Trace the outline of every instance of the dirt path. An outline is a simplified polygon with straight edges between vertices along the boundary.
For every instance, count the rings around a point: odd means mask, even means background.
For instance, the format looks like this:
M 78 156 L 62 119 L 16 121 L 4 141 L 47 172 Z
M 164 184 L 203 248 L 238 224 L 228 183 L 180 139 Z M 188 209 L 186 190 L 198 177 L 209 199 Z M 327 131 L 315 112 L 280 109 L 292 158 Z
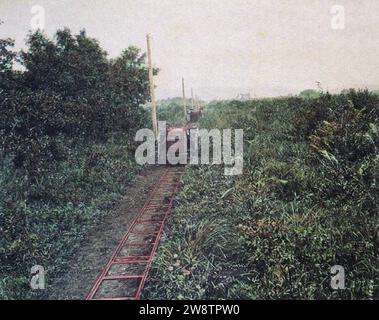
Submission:
M 135 217 L 141 209 L 146 199 L 156 180 L 163 172 L 165 168 L 162 166 L 152 166 L 145 169 L 141 174 L 136 177 L 136 181 L 126 189 L 125 194 L 120 202 L 107 216 L 104 221 L 94 228 L 78 251 L 73 257 L 70 266 L 65 275 L 55 281 L 46 293 L 46 299 L 84 299 L 95 282 L 96 278 L 104 267 L 126 231 Z

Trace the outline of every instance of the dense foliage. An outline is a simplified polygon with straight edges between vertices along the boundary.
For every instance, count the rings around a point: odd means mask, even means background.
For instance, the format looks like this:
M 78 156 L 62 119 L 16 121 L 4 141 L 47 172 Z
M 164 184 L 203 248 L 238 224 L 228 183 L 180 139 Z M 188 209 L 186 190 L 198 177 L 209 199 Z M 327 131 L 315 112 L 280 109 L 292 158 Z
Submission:
M 184 103 L 182 98 L 172 98 L 170 99 L 162 100 L 158 101 L 158 117 L 160 121 L 166 121 L 167 125 L 174 126 L 178 126 L 182 125 L 186 123 L 186 116 L 184 112 Z M 188 99 L 186 99 L 186 105 L 187 109 L 191 104 L 191 101 Z
M 236 177 L 224 176 L 221 166 L 191 166 L 185 176 L 183 188 L 178 198 L 178 204 L 171 217 L 148 284 L 146 298 L 254 299 L 258 298 L 345 299 L 379 298 L 379 97 L 368 92 L 349 91 L 339 95 L 324 94 L 315 99 L 289 98 L 242 102 L 221 102 L 210 108 L 201 125 L 207 128 L 243 128 L 245 137 L 244 174 Z M 332 290 L 330 267 L 342 264 L 346 274 L 346 290 Z
M 132 142 L 135 131 L 148 123 L 146 113 L 141 106 L 146 102 L 148 95 L 148 73 L 143 56 L 137 48 L 129 47 L 116 59 L 108 59 L 106 53 L 95 39 L 88 37 L 84 31 L 75 36 L 67 29 L 57 31 L 53 41 L 40 32 L 30 34 L 27 39 L 27 50 L 15 53 L 12 39 L 0 40 L 0 218 L 0 298 L 29 297 L 32 293 L 28 286 L 31 266 L 38 264 L 45 266 L 50 280 L 60 272 L 90 225 L 103 216 L 110 203 L 119 197 L 126 182 L 132 178 L 137 169 L 134 160 L 134 146 Z
M 185 103 L 182 97 L 176 97 L 172 98 L 163 99 L 158 101 L 158 117 L 160 121 L 166 121 L 168 126 L 180 126 L 185 124 L 189 118 L 189 111 L 197 110 L 199 106 L 202 106 L 206 104 L 204 101 L 198 99 L 191 100 L 193 99 L 185 99 Z M 187 116 L 185 115 L 184 110 L 184 103 L 186 108 Z
M 1 147 L 8 153 L 14 153 L 14 165 L 36 171 L 44 161 L 64 157 L 63 145 L 59 143 L 61 136 L 77 139 L 89 139 L 104 140 L 110 136 L 124 133 L 139 126 L 142 118 L 142 109 L 138 106 L 146 101 L 148 80 L 146 69 L 138 49 L 132 47 L 127 49 L 117 59 L 109 61 L 97 41 L 86 36 L 84 31 L 74 36 L 67 29 L 57 32 L 55 41 L 47 39 L 42 33 L 36 32 L 28 37 L 28 51 L 20 53 L 18 59 L 25 70 L 14 75 L 15 84 L 9 88 L 2 88 L 1 102 Z M 2 74 L 9 73 L 11 55 L 5 51 L 2 58 L 5 62 Z

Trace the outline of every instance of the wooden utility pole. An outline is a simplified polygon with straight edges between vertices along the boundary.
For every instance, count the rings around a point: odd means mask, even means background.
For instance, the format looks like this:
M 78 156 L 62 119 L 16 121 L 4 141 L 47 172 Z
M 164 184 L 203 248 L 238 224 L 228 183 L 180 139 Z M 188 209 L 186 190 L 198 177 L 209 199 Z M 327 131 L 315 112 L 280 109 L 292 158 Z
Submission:
M 187 117 L 186 106 L 185 90 L 184 78 L 182 78 L 182 86 L 183 102 L 183 106 L 185 117 Z
M 191 107 L 193 111 L 194 109 L 194 97 L 193 88 L 191 88 Z
M 154 133 L 156 137 L 158 136 L 157 117 L 157 106 L 155 98 L 155 93 L 154 76 L 153 69 L 152 54 L 150 41 L 152 37 L 148 34 L 146 38 L 147 38 L 147 42 L 148 60 L 149 75 L 150 91 L 150 96 L 152 112 L 152 124 Z

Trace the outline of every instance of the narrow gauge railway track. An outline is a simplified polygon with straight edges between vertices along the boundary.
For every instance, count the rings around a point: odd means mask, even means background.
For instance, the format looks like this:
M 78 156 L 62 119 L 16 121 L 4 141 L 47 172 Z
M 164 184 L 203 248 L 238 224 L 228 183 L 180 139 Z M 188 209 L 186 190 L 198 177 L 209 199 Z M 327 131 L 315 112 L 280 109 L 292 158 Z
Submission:
M 105 267 L 98 277 L 94 285 L 87 295 L 87 300 L 136 300 L 140 299 L 143 287 L 148 276 L 166 221 L 172 210 L 174 199 L 180 184 L 181 177 L 184 172 L 184 166 L 168 166 L 157 182 L 141 210 L 125 234 Z

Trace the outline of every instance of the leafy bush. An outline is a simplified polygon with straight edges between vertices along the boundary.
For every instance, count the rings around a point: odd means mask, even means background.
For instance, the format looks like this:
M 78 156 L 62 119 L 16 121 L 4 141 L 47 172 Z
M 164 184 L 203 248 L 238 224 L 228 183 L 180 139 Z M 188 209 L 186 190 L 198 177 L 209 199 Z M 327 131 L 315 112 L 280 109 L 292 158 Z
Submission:
M 108 137 L 129 132 L 132 136 L 134 130 L 146 121 L 146 114 L 140 106 L 147 101 L 148 94 L 148 75 L 144 60 L 144 55 L 140 55 L 139 49 L 132 47 L 125 50 L 120 57 L 110 61 L 95 39 L 88 38 L 84 30 L 74 37 L 67 28 L 56 33 L 55 41 L 49 40 L 40 32 L 30 34 L 27 41 L 28 51 L 19 53 L 19 60 L 25 69 L 22 73 L 13 72 L 17 83 L 16 87 L 5 90 L 0 99 L 1 112 L 3 116 L 0 123 L 1 146 L 5 152 L 14 154 L 14 165 L 30 170 L 34 175 L 37 168 L 41 168 L 43 161 L 48 162 L 53 158 L 59 159 L 64 157 L 63 149 L 56 145 L 56 137 L 61 136 L 83 140 L 87 139 L 99 141 L 105 141 Z M 15 57 L 10 52 L 3 52 L 2 73 L 9 72 L 10 60 Z M 12 43 L 8 41 L 3 43 L 3 47 Z
M 0 179 L 0 272 L 2 276 L 0 283 L 0 297 L 9 299 L 20 298 L 35 298 L 39 295 L 29 289 L 30 267 L 37 264 L 47 267 L 48 284 L 61 272 L 90 227 L 104 215 L 109 207 L 122 195 L 125 184 L 132 179 L 138 168 L 134 160 L 135 144 L 132 139 L 137 129 L 146 126 L 147 115 L 141 105 L 146 102 L 148 95 L 148 74 L 143 55 L 137 48 L 129 47 L 117 58 L 110 60 L 96 40 L 88 37 L 84 31 L 74 36 L 68 29 L 58 30 L 53 41 L 40 32 L 28 35 L 27 51 L 13 52 L 13 43 L 11 39 L 0 40 Z M 16 60 L 23 66 L 21 71 L 14 68 Z

